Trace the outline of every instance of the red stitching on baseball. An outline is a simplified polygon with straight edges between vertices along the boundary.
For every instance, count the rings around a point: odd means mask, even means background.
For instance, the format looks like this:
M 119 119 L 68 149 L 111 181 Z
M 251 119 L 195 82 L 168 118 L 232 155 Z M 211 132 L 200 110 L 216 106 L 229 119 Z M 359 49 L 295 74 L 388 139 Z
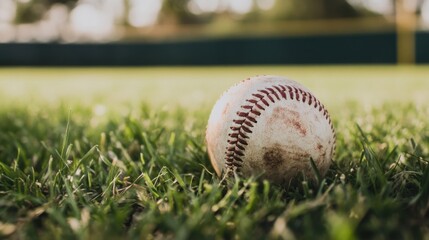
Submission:
M 247 146 L 248 145 L 247 141 L 246 141 L 243 139 L 238 139 L 237 141 L 242 144 Z
M 247 121 L 244 121 L 244 124 L 250 127 L 254 127 L 254 126 L 251 122 Z
M 260 116 L 261 114 L 262 113 L 254 109 L 253 108 L 250 112 L 254 114 L 255 115 Z
M 255 94 L 251 94 L 254 96 L 259 98 L 263 98 L 264 96 L 260 94 L 256 94 L 258 93 Z
M 229 174 L 233 174 L 234 171 L 239 172 L 242 165 L 245 148 L 248 144 L 247 139 L 250 137 L 246 134 L 252 134 L 252 129 L 257 122 L 256 118 L 260 116 L 265 109 L 260 103 L 262 102 L 268 108 L 269 102 L 264 98 L 266 97 L 273 103 L 282 99 L 290 99 L 305 103 L 307 99 L 310 107 L 313 103 L 313 107 L 323 114 L 323 115 L 328 122 L 332 131 L 334 140 L 333 147 L 334 153 L 336 148 L 336 134 L 331 120 L 329 114 L 319 100 L 310 93 L 302 90 L 302 89 L 285 85 L 277 85 L 258 90 L 258 93 L 254 93 L 251 95 L 257 99 L 246 99 L 246 102 L 251 104 L 240 106 L 244 111 L 237 111 L 237 116 L 240 119 L 234 119 L 233 122 L 238 125 L 230 127 L 232 132 L 227 135 L 231 138 L 227 140 L 228 145 L 225 152 L 226 168 L 232 170 Z
M 244 131 L 248 133 L 252 133 L 252 131 L 247 127 L 243 125 L 241 127 Z
M 280 99 L 280 98 L 277 94 L 275 90 L 272 88 L 265 88 L 268 89 L 279 101 Z
M 255 123 L 257 123 L 256 119 L 252 117 L 248 116 L 246 118 L 252 122 Z
M 279 92 L 280 92 L 282 98 L 286 98 L 286 94 L 284 92 L 285 90 L 286 89 L 282 86 L 274 86 L 275 89 Z M 282 90 L 283 88 L 284 90 Z

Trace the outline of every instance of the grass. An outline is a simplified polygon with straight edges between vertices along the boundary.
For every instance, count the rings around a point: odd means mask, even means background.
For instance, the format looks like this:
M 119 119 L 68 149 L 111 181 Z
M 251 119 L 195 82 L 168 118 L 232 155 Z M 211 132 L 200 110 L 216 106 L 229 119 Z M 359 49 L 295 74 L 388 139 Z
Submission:
M 169 74 L 162 69 L 132 69 L 119 85 L 113 78 L 125 75 L 127 70 L 81 70 L 70 69 L 50 70 L 32 70 L 26 75 L 19 69 L 8 69 L 0 71 L 4 104 L 0 106 L 0 236 L 14 239 L 276 239 L 429 239 L 429 125 L 427 119 L 429 108 L 423 93 L 428 84 L 423 81 L 426 72 L 420 68 L 370 67 L 360 69 L 361 76 L 382 76 L 379 81 L 369 85 L 355 81 L 354 67 L 311 67 L 313 71 L 302 71 L 302 68 L 267 67 L 263 70 L 277 73 L 291 72 L 301 78 L 328 106 L 338 134 L 336 157 L 327 175 L 317 183 L 302 182 L 288 189 L 256 178 L 238 179 L 228 187 L 215 175 L 208 158 L 204 143 L 204 134 L 207 118 L 214 100 L 226 86 L 248 75 L 242 72 L 262 70 L 247 68 L 240 69 L 232 68 L 226 74 L 224 69 L 175 69 L 178 82 L 162 79 Z M 221 80 L 204 83 L 198 78 L 205 74 Z M 310 73 L 318 70 L 323 81 L 312 82 Z M 62 77 L 61 73 L 76 80 L 58 83 L 53 80 Z M 336 81 L 341 77 L 351 76 L 350 85 Z M 139 75 L 155 80 L 138 82 L 134 79 Z M 369 87 L 367 92 L 354 95 L 355 90 Z M 94 77 L 94 83 L 83 82 L 87 76 Z M 169 98 L 174 104 L 161 103 Z M 397 79 L 408 76 L 406 83 Z M 15 72 L 19 80 L 11 80 Z M 104 82 L 96 77 L 108 77 Z M 390 80 L 391 88 L 385 89 Z M 195 78 L 186 80 L 190 74 Z M 191 106 L 185 102 L 193 100 Z M 331 73 L 336 68 L 339 73 Z

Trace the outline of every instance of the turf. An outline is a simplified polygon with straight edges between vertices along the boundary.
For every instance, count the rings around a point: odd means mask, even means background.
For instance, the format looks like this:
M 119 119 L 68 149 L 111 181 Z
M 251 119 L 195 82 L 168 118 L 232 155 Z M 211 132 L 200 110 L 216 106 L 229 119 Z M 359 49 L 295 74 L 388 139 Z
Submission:
M 424 79 L 429 70 L 417 67 L 337 67 L 277 67 L 137 69 L 4 69 L 0 71 L 1 92 L 0 119 L 0 236 L 12 239 L 309 239 L 429 239 L 429 125 L 427 119 L 429 107 L 425 93 L 429 87 Z M 215 175 L 209 161 L 204 143 L 204 132 L 210 108 L 222 91 L 235 82 L 257 72 L 285 75 L 289 73 L 310 88 L 324 102 L 331 114 L 338 135 L 336 156 L 326 176 L 315 183 L 303 181 L 289 187 L 275 185 L 257 178 L 239 179 L 226 183 Z

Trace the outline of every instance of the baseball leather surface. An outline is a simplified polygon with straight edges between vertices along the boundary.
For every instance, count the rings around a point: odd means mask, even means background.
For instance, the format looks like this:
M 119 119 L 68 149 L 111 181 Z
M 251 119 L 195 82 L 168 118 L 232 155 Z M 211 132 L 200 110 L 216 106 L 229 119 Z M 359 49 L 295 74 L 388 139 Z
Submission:
M 311 157 L 323 177 L 328 169 L 335 150 L 335 132 L 329 114 L 323 105 L 308 89 L 296 82 L 279 76 L 257 76 L 245 80 L 232 87 L 224 93 L 214 106 L 209 119 L 206 134 L 206 140 L 209 156 L 216 173 L 220 176 L 224 174 L 230 175 L 236 173 L 243 176 L 260 175 L 264 178 L 277 183 L 286 183 L 301 174 L 311 179 L 315 176 L 311 166 Z

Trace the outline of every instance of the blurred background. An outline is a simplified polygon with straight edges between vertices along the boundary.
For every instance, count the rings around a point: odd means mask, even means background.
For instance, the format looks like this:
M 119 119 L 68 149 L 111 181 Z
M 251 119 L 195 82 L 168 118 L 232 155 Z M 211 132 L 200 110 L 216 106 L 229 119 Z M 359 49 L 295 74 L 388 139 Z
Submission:
M 400 63 L 409 64 L 429 62 L 429 0 L 0 0 L 0 65 L 77 65 L 81 66 L 106 65 L 219 65 L 242 64 L 277 64 Z

